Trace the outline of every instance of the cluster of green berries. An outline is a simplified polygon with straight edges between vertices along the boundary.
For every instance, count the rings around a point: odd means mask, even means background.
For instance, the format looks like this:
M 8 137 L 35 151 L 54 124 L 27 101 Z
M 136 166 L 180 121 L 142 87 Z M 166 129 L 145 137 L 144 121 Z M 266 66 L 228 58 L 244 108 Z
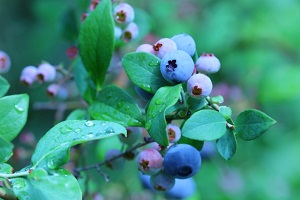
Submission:
M 213 87 L 211 79 L 206 75 L 208 74 L 215 73 L 219 71 L 221 65 L 219 60 L 214 54 L 210 53 L 204 53 L 194 62 L 193 58 L 196 51 L 196 45 L 194 39 L 190 35 L 186 34 L 179 34 L 169 38 L 164 38 L 159 40 L 155 43 L 153 45 L 149 44 L 143 44 L 137 47 L 136 52 L 146 52 L 154 55 L 161 59 L 160 66 L 160 70 L 162 75 L 166 80 L 172 84 L 186 83 L 186 90 L 189 95 L 194 98 L 198 99 L 203 98 L 209 96 L 211 92 Z
M 123 3 L 116 4 L 118 5 L 113 4 L 113 16 L 115 23 L 114 31 L 116 40 L 122 40 L 125 42 L 129 42 L 137 37 L 139 33 L 139 29 L 137 24 L 134 22 L 135 16 L 135 12 L 133 8 L 130 4 L 121 2 Z M 92 0 L 91 5 L 90 3 L 89 9 L 90 11 L 94 11 L 97 5 L 99 4 L 100 0 Z M 82 14 L 82 21 L 86 19 L 88 17 L 89 13 L 89 12 Z

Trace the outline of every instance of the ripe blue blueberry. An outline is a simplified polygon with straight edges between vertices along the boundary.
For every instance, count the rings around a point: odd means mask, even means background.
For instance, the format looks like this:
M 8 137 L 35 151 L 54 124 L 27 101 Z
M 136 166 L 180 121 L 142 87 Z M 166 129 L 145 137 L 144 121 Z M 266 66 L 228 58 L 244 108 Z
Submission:
M 175 180 L 175 184 L 173 188 L 165 193 L 165 196 L 169 199 L 183 199 L 187 198 L 191 196 L 195 193 L 196 189 L 196 184 L 193 178 L 189 178 L 187 179 L 177 179 Z
M 135 14 L 134 10 L 131 5 L 130 5 L 126 3 L 119 3 L 114 9 L 114 17 L 117 22 L 123 24 L 125 23 L 129 23 L 133 21 L 135 16 Z
M 180 139 L 181 135 L 181 131 L 179 127 L 177 125 L 173 124 L 168 124 L 166 128 L 168 135 L 168 139 L 170 143 L 175 143 Z
M 125 159 L 123 157 L 116 159 L 112 161 L 107 161 L 109 160 L 121 154 L 122 152 L 120 150 L 116 149 L 111 149 L 107 151 L 105 155 L 106 166 L 111 169 L 114 170 L 119 170 L 123 168 L 125 164 Z
M 163 77 L 168 81 L 172 83 L 181 83 L 187 81 L 191 76 L 194 70 L 194 63 L 191 57 L 185 52 L 181 50 L 176 50 L 168 53 L 162 58 L 160 66 L 160 70 Z
M 193 176 L 197 173 L 200 168 L 201 164 L 201 158 L 200 154 L 198 150 L 192 146 L 187 144 L 177 144 L 172 146 L 167 150 L 167 151 L 164 157 L 163 166 L 164 171 L 171 176 L 175 178 L 181 179 L 185 179 Z
M 128 145 L 132 145 L 136 143 L 141 139 L 142 133 L 142 128 L 138 127 L 128 127 L 126 128 L 127 132 L 127 137 L 123 134 L 118 135 L 119 139 L 122 143 L 124 143 Z
M 155 55 L 160 58 L 162 59 L 168 52 L 172 51 L 177 50 L 177 48 L 176 43 L 172 40 L 168 38 L 163 38 L 159 40 L 153 45 L 154 55 Z
M 178 50 L 182 50 L 189 54 L 191 56 L 193 56 L 195 54 L 196 50 L 196 44 L 194 40 L 190 35 L 186 34 L 180 34 L 173 36 L 171 39 L 176 43 L 177 47 Z
M 221 65 L 219 60 L 215 55 L 211 53 L 209 54 L 204 53 L 197 59 L 196 64 L 196 68 L 198 72 L 204 73 L 206 74 L 215 73 L 219 71 Z
M 212 85 L 211 79 L 207 76 L 203 74 L 195 74 L 189 78 L 187 82 L 187 91 L 190 96 L 197 99 L 204 98 L 210 95 L 213 86 Z
M 153 175 L 159 172 L 161 169 L 163 161 L 163 159 L 161 155 L 157 150 L 153 149 L 144 149 L 138 154 L 137 158 L 137 162 L 139 170 L 145 174 L 152 175 Z
M 174 186 L 175 182 L 175 178 L 170 176 L 163 171 L 160 171 L 160 172 L 154 175 L 151 175 L 150 182 L 153 187 L 156 191 L 168 191 Z

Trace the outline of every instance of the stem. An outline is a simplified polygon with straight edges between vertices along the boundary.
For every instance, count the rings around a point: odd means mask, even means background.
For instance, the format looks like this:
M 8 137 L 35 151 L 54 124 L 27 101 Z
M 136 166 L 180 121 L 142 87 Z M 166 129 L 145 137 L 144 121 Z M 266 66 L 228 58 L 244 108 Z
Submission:
M 12 178 L 16 177 L 25 176 L 29 175 L 32 170 L 32 169 L 29 170 L 21 172 L 17 172 L 12 174 L 8 174 L 0 173 L 0 177 L 7 178 Z
M 0 198 L 6 200 L 16 200 L 18 199 L 13 192 L 13 191 L 10 190 L 6 188 L 2 187 L 0 187 Z

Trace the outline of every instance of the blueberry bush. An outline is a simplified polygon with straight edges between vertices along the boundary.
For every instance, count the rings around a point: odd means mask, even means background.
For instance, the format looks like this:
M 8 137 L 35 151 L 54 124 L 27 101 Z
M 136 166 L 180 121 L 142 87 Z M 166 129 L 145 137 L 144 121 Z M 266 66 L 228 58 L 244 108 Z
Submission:
M 229 162 L 237 155 L 238 142 L 251 141 L 261 137 L 277 121 L 256 107 L 247 107 L 237 113 L 228 105 L 223 105 L 224 99 L 231 98 L 222 94 L 229 88 L 214 89 L 220 70 L 230 70 L 215 53 L 199 51 L 198 40 L 194 39 L 186 30 L 174 29 L 177 33 L 164 37 L 152 36 L 150 26 L 162 28 L 159 24 L 152 24 L 151 17 L 146 10 L 136 8 L 129 3 L 109 0 L 94 0 L 90 2 L 76 1 L 78 7 L 84 8 L 79 17 L 74 8 L 65 12 L 62 29 L 63 37 L 70 44 L 66 51 L 67 61 L 54 65 L 44 60 L 36 67 L 31 64 L 26 66 L 20 71 L 19 79 L 26 91 L 19 94 L 7 94 L 11 85 L 4 76 L 13 69 L 12 65 L 13 61 L 5 51 L 0 52 L 0 199 L 101 199 L 103 195 L 109 198 L 109 189 L 104 191 L 105 185 L 100 190 L 99 179 L 109 182 L 107 188 L 121 177 L 127 177 L 126 184 L 130 184 L 130 176 L 135 177 L 139 184 L 150 191 L 151 197 L 173 199 L 198 198 L 201 191 L 197 191 L 197 173 L 201 172 L 203 163 L 207 161 L 217 161 L 212 157 L 219 156 Z M 54 126 L 44 132 L 38 142 L 33 133 L 22 131 L 30 121 L 30 108 L 32 104 L 37 110 L 56 109 Z M 49 103 L 31 103 L 33 97 L 27 91 L 42 87 L 50 100 Z M 221 181 L 239 180 L 239 176 L 234 171 L 222 174 Z M 27 150 L 18 147 L 18 143 L 13 143 L 16 138 L 27 145 Z M 21 166 L 16 161 L 25 157 L 30 159 Z M 43 126 L 42 122 L 36 122 L 36 126 Z M 68 109 L 67 117 L 63 114 Z M 220 160 L 216 165 L 223 165 Z

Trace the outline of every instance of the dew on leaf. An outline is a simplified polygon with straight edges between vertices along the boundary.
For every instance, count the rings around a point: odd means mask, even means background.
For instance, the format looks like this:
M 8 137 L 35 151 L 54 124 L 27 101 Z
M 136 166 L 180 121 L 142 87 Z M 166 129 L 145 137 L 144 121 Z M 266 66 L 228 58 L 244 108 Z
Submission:
M 76 128 L 74 132 L 76 133 L 80 133 L 81 131 L 80 127 L 79 129 L 78 127 L 77 130 Z
M 104 131 L 109 134 L 111 133 L 115 133 L 115 130 L 111 127 L 109 127 Z
M 63 126 L 65 127 L 61 127 L 60 130 L 61 134 L 66 134 L 71 132 L 72 130 L 72 128 L 67 126 Z
M 149 64 L 149 66 L 156 66 L 160 63 L 157 61 L 151 61 Z
M 156 99 L 155 102 L 156 105 L 161 105 L 162 103 L 163 102 L 159 99 Z
M 89 127 L 96 125 L 91 121 L 89 120 L 85 122 L 85 124 L 88 128 Z
M 117 104 L 117 108 L 119 108 L 119 109 L 123 107 L 125 103 L 124 101 L 119 101 Z
M 24 112 L 24 108 L 20 107 L 22 106 L 16 105 L 14 107 L 16 111 L 16 112 L 20 114 Z

